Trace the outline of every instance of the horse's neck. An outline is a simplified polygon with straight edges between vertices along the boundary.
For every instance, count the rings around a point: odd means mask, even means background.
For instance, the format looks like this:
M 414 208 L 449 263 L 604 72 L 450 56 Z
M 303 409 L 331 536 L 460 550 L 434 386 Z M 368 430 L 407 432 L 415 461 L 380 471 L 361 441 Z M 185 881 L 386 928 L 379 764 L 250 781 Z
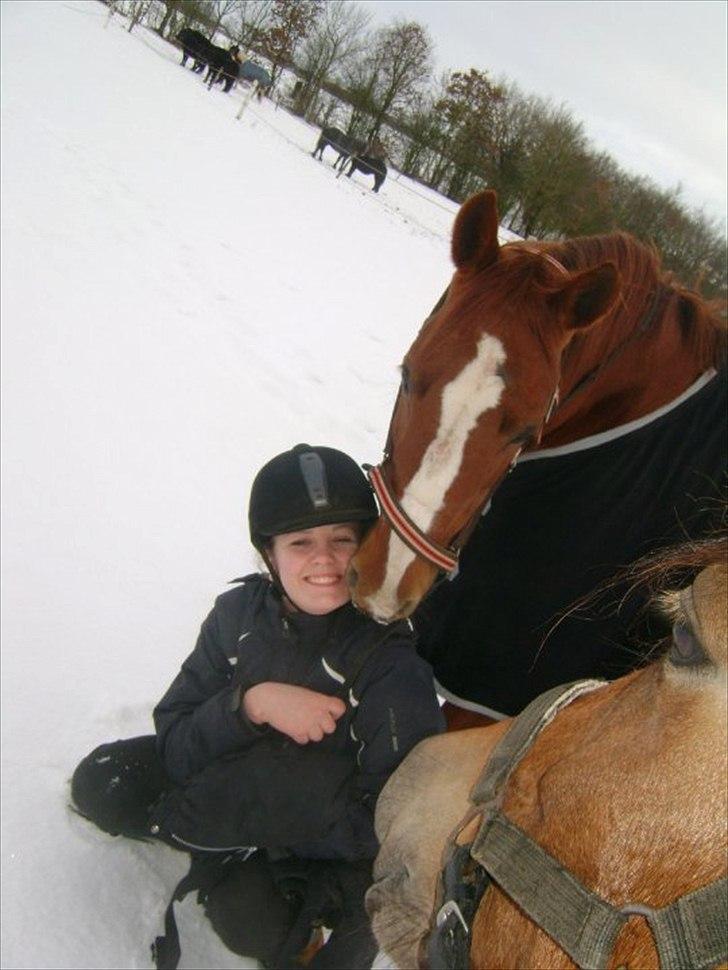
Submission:
M 545 429 L 540 448 L 561 446 L 586 437 L 604 432 L 644 417 L 673 401 L 693 383 L 706 368 L 685 346 L 681 333 L 675 296 L 671 296 L 662 318 L 642 333 L 637 330 L 614 332 L 608 318 L 581 338 L 576 338 L 564 353 L 558 399 L 564 404 L 557 408 Z M 640 328 L 639 319 L 634 326 Z

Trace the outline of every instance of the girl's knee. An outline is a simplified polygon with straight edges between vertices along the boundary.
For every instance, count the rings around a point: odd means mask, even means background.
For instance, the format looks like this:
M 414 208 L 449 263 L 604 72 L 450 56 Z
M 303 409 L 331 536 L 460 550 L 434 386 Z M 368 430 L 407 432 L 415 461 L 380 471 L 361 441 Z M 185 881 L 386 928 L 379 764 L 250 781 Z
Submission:
M 164 791 L 166 779 L 156 754 L 154 735 L 100 745 L 82 760 L 74 771 L 71 782 L 71 799 L 76 810 L 104 831 L 114 835 L 121 834 L 139 838 L 148 835 L 148 809 Z

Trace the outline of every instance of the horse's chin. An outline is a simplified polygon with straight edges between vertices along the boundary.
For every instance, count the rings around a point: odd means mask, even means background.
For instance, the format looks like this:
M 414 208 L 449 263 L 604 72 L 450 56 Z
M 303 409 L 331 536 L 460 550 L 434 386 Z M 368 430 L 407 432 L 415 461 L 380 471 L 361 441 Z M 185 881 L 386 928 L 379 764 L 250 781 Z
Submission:
M 380 624 L 387 624 L 408 618 L 413 614 L 432 586 L 437 576 L 437 571 L 430 563 L 417 559 L 409 563 L 399 582 L 379 579 L 379 585 L 374 585 L 369 577 L 371 558 L 363 554 L 363 548 L 352 561 L 347 577 L 354 606 Z
M 390 605 L 378 599 L 376 594 L 372 596 L 360 596 L 355 592 L 352 596 L 352 602 L 356 609 L 365 614 L 379 624 L 387 625 L 400 620 L 409 618 L 416 608 L 417 602 L 408 600 L 401 604 Z

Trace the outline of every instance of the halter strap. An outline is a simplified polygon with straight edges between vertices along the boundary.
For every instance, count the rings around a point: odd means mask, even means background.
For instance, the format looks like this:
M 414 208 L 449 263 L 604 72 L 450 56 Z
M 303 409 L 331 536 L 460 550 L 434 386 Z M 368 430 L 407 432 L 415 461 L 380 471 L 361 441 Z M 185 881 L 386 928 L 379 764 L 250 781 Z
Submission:
M 519 252 L 526 252 L 535 255 L 547 261 L 563 275 L 569 278 L 570 274 L 560 261 L 550 254 L 525 246 L 517 246 Z
M 442 874 L 444 902 L 435 918 L 435 926 L 428 943 L 429 966 L 436 970 L 467 966 L 472 922 L 483 895 L 492 881 L 524 911 L 528 917 L 557 943 L 579 967 L 606 968 L 618 935 L 627 920 L 635 915 L 645 917 L 654 937 L 662 970 L 679 970 L 684 967 L 707 970 L 728 957 L 726 905 L 728 882 L 724 877 L 657 909 L 637 903 L 616 907 L 592 891 L 500 811 L 509 778 L 544 727 L 578 696 L 603 686 L 605 682 L 592 680 L 563 685 L 538 696 L 522 713 L 494 749 L 471 793 L 472 806 L 448 845 L 449 857 Z M 470 844 L 458 844 L 459 833 L 465 834 L 479 815 L 482 823 Z
M 407 514 L 394 497 L 383 473 L 382 466 L 365 466 L 371 483 L 382 510 L 390 525 L 399 537 L 413 552 L 447 572 L 452 572 L 458 564 L 458 551 L 441 545 L 426 536 Z
M 459 553 L 476 527 L 482 513 L 500 482 L 514 467 L 523 448 L 518 449 L 505 472 L 476 509 L 469 520 L 455 536 L 447 547 L 432 539 L 409 517 L 395 497 L 384 473 L 384 465 L 390 457 L 391 441 L 391 422 L 383 459 L 379 466 L 364 465 L 384 516 L 392 529 L 413 552 L 446 573 L 453 573 L 459 563 Z M 558 402 L 558 388 L 555 389 L 535 440 L 540 441 L 545 426 Z M 399 400 L 399 393 L 394 410 Z

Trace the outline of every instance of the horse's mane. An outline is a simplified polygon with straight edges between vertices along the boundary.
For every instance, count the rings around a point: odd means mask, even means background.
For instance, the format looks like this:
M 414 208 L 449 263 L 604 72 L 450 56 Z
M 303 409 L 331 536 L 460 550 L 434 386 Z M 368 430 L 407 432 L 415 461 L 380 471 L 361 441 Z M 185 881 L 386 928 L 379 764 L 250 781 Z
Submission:
M 709 566 L 728 562 L 728 535 L 723 532 L 715 536 L 683 543 L 651 554 L 635 562 L 625 573 L 634 585 L 646 586 L 654 596 L 666 591 L 677 583 L 683 585 Z
M 569 270 L 578 271 L 609 262 L 614 263 L 623 281 L 620 297 L 612 313 L 610 331 L 627 335 L 647 315 L 661 285 L 675 297 L 664 313 L 676 312 L 686 351 L 700 367 L 720 369 L 725 364 L 728 347 L 728 330 L 726 325 L 725 302 L 707 299 L 678 281 L 672 272 L 664 270 L 657 250 L 624 231 L 605 235 L 575 238 L 556 243 L 514 243 L 506 245 L 503 250 L 538 250 L 553 256 Z

